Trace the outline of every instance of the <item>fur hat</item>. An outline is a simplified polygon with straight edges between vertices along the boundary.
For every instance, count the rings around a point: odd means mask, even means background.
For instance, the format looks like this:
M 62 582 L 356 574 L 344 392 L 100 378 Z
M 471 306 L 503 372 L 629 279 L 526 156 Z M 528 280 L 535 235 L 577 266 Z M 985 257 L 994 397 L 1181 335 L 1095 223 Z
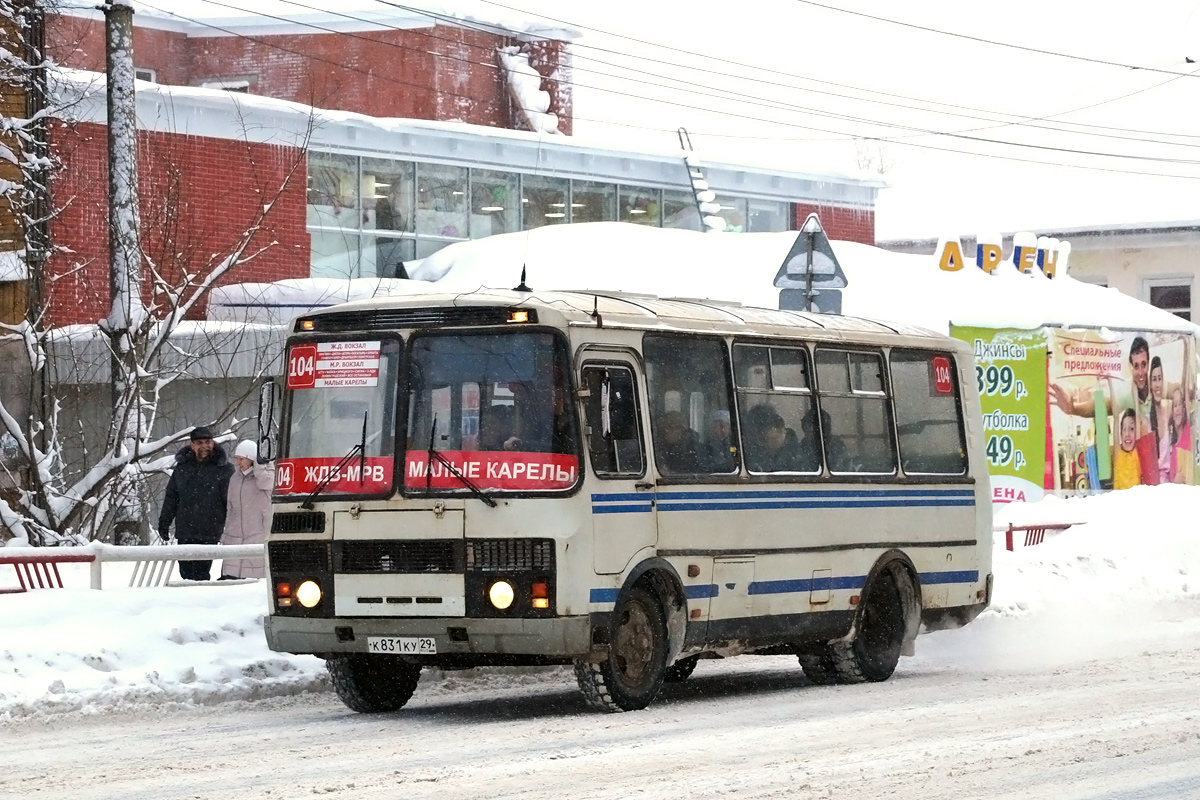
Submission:
M 204 426 L 200 426 L 193 429 L 190 434 L 189 439 L 192 441 L 210 439 L 210 440 L 214 438 L 210 429 Z
M 248 440 L 243 440 L 237 446 L 234 453 L 235 457 L 243 457 L 255 461 L 257 460 L 258 450 L 257 445 L 254 441 Z

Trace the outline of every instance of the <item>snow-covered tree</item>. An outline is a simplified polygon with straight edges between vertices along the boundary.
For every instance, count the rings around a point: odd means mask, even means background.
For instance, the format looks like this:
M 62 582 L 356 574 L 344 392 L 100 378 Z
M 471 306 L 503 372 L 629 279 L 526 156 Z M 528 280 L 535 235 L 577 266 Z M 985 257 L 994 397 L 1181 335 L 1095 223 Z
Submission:
M 244 327 L 195 322 L 210 290 L 275 245 L 270 229 L 271 211 L 292 185 L 304 183 L 304 146 L 280 149 L 290 160 L 259 172 L 248 134 L 244 163 L 261 188 L 256 213 L 238 223 L 242 232 L 220 253 L 201 248 L 179 218 L 183 213 L 178 184 L 168 184 L 154 203 L 135 203 L 120 209 L 113 224 L 124 231 L 117 246 L 131 248 L 132 256 L 117 262 L 109 313 L 94 326 L 49 327 L 46 297 L 33 297 L 21 319 L 0 325 L 0 355 L 13 382 L 0 386 L 0 487 L 0 537 L 37 544 L 69 543 L 110 536 L 118 523 L 146 517 L 146 476 L 170 467 L 175 450 L 194 424 L 205 423 L 227 431 L 239 424 L 234 415 L 254 381 L 240 381 L 240 394 L 221 393 L 224 409 L 163 431 L 163 401 L 175 383 L 182 380 L 219 382 L 231 359 L 249 357 L 263 374 L 271 364 L 270 332 Z M 10 102 L 0 114 L 0 131 L 8 134 L 0 159 L 16 167 L 20 180 L 0 181 L 6 203 L 23 231 L 39 221 L 29 216 L 30 197 L 46 189 L 44 176 L 53 163 L 42 155 L 32 120 L 17 114 Z M 1 52 L 5 92 L 27 87 L 46 66 L 10 49 Z M 137 180 L 136 132 L 110 155 L 110 172 L 119 180 Z M 55 122 L 69 124 L 68 104 L 97 87 L 80 87 L 76 80 L 67 91 L 50 91 Z M 0 0 L 0 14 L 18 36 L 29 30 L 29 19 L 18 0 Z M 93 395 L 81 402 L 79 385 L 110 372 L 111 411 Z M 30 263 L 20 248 L 14 256 L 24 274 L 39 278 L 41 265 Z M 143 156 L 163 163 L 163 174 L 178 176 L 168 151 Z M 110 297 L 109 286 L 96 286 L 96 297 Z M 103 426 L 103 431 L 87 430 L 87 418 Z M 127 84 L 132 89 L 132 59 Z M 135 103 L 131 92 L 122 102 Z

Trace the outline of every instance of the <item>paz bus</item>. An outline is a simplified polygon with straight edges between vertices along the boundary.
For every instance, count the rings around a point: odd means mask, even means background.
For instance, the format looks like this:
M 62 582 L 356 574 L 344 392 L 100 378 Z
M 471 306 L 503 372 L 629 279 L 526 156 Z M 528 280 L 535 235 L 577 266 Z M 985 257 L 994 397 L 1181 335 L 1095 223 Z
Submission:
M 423 667 L 572 665 L 583 695 L 595 708 L 623 712 L 647 707 L 667 682 L 686 680 L 699 660 L 747 654 L 790 654 L 815 685 L 883 681 L 913 649 L 918 632 L 966 625 L 989 604 L 991 592 L 991 503 L 972 353 L 965 343 L 919 328 L 860 319 L 611 292 L 481 291 L 371 300 L 334 307 L 294 319 L 287 341 L 278 441 L 261 425 L 275 414 L 275 393 L 265 384 L 260 411 L 261 453 L 278 449 L 273 520 L 267 543 L 270 603 L 265 635 L 272 650 L 324 657 L 340 700 L 359 713 L 397 710 L 411 698 Z

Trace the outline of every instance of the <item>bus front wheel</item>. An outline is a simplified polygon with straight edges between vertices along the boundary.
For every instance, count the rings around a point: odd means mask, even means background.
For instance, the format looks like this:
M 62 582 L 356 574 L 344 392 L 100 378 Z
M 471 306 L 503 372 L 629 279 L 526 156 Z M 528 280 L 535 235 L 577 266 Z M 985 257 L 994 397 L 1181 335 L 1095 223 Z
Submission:
M 656 595 L 641 585 L 635 585 L 623 594 L 613 612 L 609 655 L 601 662 L 579 661 L 575 662 L 575 673 L 580 688 L 588 702 L 594 708 L 611 711 L 630 711 L 645 708 L 657 697 L 665 678 L 668 645 L 665 612 Z
M 372 655 L 357 653 L 337 656 L 327 659 L 327 666 L 333 687 L 344 704 L 352 710 L 361 713 L 376 713 L 396 711 L 403 707 L 413 695 L 420 677 L 421 667 L 407 662 L 397 656 L 385 655 Z

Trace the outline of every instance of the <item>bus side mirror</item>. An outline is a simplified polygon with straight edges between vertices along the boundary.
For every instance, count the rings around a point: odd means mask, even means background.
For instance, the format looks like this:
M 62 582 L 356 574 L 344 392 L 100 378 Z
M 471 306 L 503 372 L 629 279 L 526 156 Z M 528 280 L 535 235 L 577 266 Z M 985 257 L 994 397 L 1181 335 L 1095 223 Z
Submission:
M 637 412 L 630 372 L 622 371 L 606 373 L 601 389 L 601 406 L 602 430 L 607 438 L 614 440 L 625 440 L 636 439 L 638 435 Z
M 259 390 L 257 424 L 258 463 L 263 464 L 276 460 L 276 437 L 274 431 L 274 424 L 277 387 L 274 379 L 268 378 L 263 380 Z

